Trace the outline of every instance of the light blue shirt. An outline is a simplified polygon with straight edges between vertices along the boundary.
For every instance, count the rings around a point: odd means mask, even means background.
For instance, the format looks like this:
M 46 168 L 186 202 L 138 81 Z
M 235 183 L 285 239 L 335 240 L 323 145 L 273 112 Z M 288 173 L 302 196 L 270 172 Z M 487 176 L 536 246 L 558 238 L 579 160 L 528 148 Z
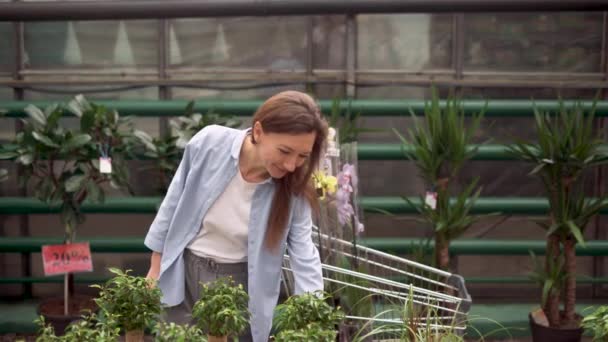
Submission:
M 163 294 L 162 303 L 171 306 L 179 305 L 184 299 L 185 273 L 183 254 L 185 248 L 198 234 L 203 217 L 236 174 L 241 146 L 248 130 L 238 130 L 215 125 L 206 127 L 195 135 L 186 146 L 183 157 L 164 199 L 145 239 L 145 245 L 152 250 L 162 254 L 158 285 Z M 276 252 L 269 251 L 264 245 L 264 237 L 275 188 L 275 182 L 270 178 L 257 186 L 253 195 L 250 219 L 248 227 L 248 281 L 249 309 L 251 313 L 251 330 L 254 342 L 268 341 L 272 323 L 273 312 L 278 300 L 283 256 L 287 248 L 294 275 L 296 294 L 323 289 L 322 271 L 318 252 L 312 241 L 312 223 L 310 207 L 304 197 L 294 196 L 291 202 L 287 233 L 282 239 Z

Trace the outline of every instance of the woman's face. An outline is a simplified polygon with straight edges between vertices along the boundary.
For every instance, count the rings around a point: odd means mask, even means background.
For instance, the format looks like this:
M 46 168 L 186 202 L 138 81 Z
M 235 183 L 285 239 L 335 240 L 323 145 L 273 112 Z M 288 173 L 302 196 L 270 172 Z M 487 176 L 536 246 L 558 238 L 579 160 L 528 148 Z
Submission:
M 300 134 L 265 133 L 257 124 L 254 127 L 254 136 L 261 160 L 265 168 L 271 177 L 278 179 L 283 177 L 288 173 L 295 171 L 296 168 L 300 167 L 306 163 L 311 154 L 316 136 L 315 132 Z

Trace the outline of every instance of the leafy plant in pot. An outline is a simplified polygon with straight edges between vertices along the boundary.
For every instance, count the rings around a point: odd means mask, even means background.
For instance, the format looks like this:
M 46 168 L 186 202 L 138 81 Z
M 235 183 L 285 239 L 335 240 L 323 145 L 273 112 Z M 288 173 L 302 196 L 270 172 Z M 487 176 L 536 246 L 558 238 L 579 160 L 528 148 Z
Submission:
M 470 124 L 466 125 L 464 109 L 456 98 L 449 98 L 442 107 L 436 88 L 432 88 L 432 99 L 425 107 L 422 123 L 412 111 L 413 128 L 408 129 L 408 139 L 394 129 L 395 134 L 399 137 L 402 143 L 402 149 L 407 158 L 414 162 L 428 190 L 421 198 L 421 205 L 415 204 L 406 197 L 403 198 L 423 216 L 422 221 L 432 226 L 435 240 L 434 259 L 436 267 L 445 270 L 449 269 L 449 243 L 459 237 L 474 223 L 485 217 L 497 214 L 479 215 L 471 215 L 470 212 L 481 192 L 481 188 L 477 188 L 477 179 L 473 181 L 457 194 L 455 200 L 450 200 L 450 191 L 455 185 L 459 172 L 465 163 L 473 157 L 478 150 L 478 146 L 470 148 L 474 137 L 480 125 L 484 112 L 472 114 Z
M 73 322 L 67 327 L 64 335 L 56 336 L 53 326 L 46 323 L 42 315 L 36 322 L 40 327 L 36 341 L 39 342 L 70 342 L 74 341 L 83 342 L 96 342 L 117 341 L 120 334 L 120 329 L 117 325 L 115 316 L 110 315 L 106 315 L 101 319 L 94 313 L 82 316 L 82 320 Z
M 128 119 L 120 118 L 117 112 L 89 102 L 79 94 L 65 107 L 52 105 L 42 110 L 32 105 L 26 107 L 27 118 L 23 120 L 24 126 L 11 143 L 2 145 L 0 152 L 0 159 L 13 159 L 23 166 L 23 173 L 19 180 L 22 186 L 33 184 L 35 197 L 50 205 L 59 204 L 61 209 L 61 221 L 64 227 L 64 243 L 69 244 L 75 242 L 78 225 L 84 221 L 84 216 L 80 209 L 84 201 L 103 202 L 105 198 L 103 184 L 110 183 L 114 188 L 128 188 L 128 170 L 124 161 L 131 145 L 132 127 Z M 60 333 L 69 322 L 79 318 L 79 314 L 82 309 L 94 310 L 94 303 L 90 297 L 74 296 L 74 282 L 71 274 L 65 274 L 63 300 L 49 299 L 42 302 L 38 310 L 51 324 L 55 324 L 55 330 Z M 71 129 L 63 126 L 61 119 L 65 109 L 74 114 L 79 122 L 78 128 Z M 102 173 L 100 169 L 100 153 L 111 158 L 111 173 Z
M 144 148 L 144 155 L 153 159 L 154 165 L 150 167 L 157 175 L 159 186 L 157 190 L 161 195 L 165 193 L 176 170 L 186 145 L 191 138 L 198 132 L 205 127 L 211 125 L 219 125 L 234 128 L 241 127 L 242 121 L 234 118 L 229 115 L 224 115 L 209 111 L 203 114 L 194 111 L 195 102 L 191 100 L 188 104 L 183 115 L 169 121 L 170 131 L 163 136 L 156 138 L 141 130 L 136 130 L 135 135 Z
M 204 341 L 206 338 L 202 331 L 195 326 L 186 325 L 182 325 L 174 323 L 158 322 L 154 329 L 155 341 L 158 342 L 195 342 Z
M 326 301 L 332 297 L 328 294 L 317 290 L 316 292 L 303 294 L 289 297 L 285 302 L 277 306 L 275 310 L 275 316 L 273 322 L 275 330 L 278 332 L 275 338 L 281 341 L 288 341 L 290 337 L 303 336 L 309 336 L 308 340 L 321 341 L 335 341 L 336 337 L 336 327 L 344 318 L 344 314 L 339 308 L 337 309 L 329 305 Z M 311 335 L 320 339 L 311 339 Z
M 530 320 L 533 331 L 543 331 L 558 336 L 567 336 L 567 329 L 581 337 L 580 318 L 575 312 L 576 294 L 576 259 L 575 248 L 577 243 L 585 246 L 584 230 L 590 220 L 608 205 L 607 196 L 604 195 L 594 199 L 585 197 L 584 182 L 584 173 L 595 167 L 608 163 L 608 154 L 600 149 L 602 142 L 598 132 L 594 132 L 595 105 L 589 111 L 579 104 L 567 106 L 561 101 L 559 110 L 555 113 L 546 112 L 535 109 L 535 124 L 537 141 L 533 143 L 519 141 L 509 147 L 512 153 L 522 160 L 533 163 L 534 167 L 530 174 L 535 175 L 542 181 L 549 204 L 549 219 L 538 223 L 547 233 L 546 238 L 545 275 L 556 279 L 563 278 L 563 281 L 544 282 L 543 295 L 546 299 L 539 314 L 546 317 L 547 327 L 540 325 L 541 320 L 534 320 L 531 313 Z M 561 301 L 564 309 L 560 312 Z M 557 332 L 551 331 L 559 328 Z
M 236 285 L 232 278 L 220 278 L 212 282 L 206 284 L 202 284 L 199 300 L 194 304 L 192 315 L 197 327 L 208 334 L 208 342 L 216 342 L 227 341 L 228 336 L 237 336 L 244 331 L 249 323 L 248 296 L 241 284 Z
M 102 286 L 98 285 L 90 285 L 93 287 L 100 289 L 99 296 L 95 300 L 101 311 L 105 314 L 116 318 L 116 323 L 118 327 L 125 331 L 126 342 L 142 342 L 145 328 L 152 327 L 160 314 L 162 309 L 161 302 L 161 292 L 159 288 L 155 286 L 151 286 L 150 282 L 144 277 L 132 276 L 128 274 L 129 270 L 123 272 L 119 269 L 111 268 L 108 270 L 115 276 Z
M 598 308 L 592 313 L 584 317 L 582 321 L 582 327 L 586 330 L 590 332 L 594 342 L 600 342 L 608 340 L 608 305 L 603 305 Z

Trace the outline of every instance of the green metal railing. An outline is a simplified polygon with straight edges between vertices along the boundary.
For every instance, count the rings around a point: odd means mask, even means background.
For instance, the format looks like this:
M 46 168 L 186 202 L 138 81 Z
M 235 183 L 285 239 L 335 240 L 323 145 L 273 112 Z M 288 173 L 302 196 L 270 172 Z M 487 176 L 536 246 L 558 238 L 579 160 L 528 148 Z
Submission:
M 535 107 L 541 110 L 549 110 L 556 111 L 559 107 L 559 102 L 552 100 L 542 100 L 538 101 L 524 100 L 465 100 L 461 101 L 465 114 L 478 113 L 486 107 L 485 116 L 490 117 L 531 117 Z M 141 117 L 162 117 L 183 115 L 188 102 L 184 100 L 147 100 L 143 101 L 131 100 L 110 101 L 96 100 L 94 102 L 117 110 L 121 115 L 131 115 Z M 350 108 L 353 113 L 360 113 L 364 116 L 409 116 L 411 111 L 418 115 L 422 115 L 425 107 L 425 101 L 421 100 L 352 100 L 350 103 L 344 99 L 341 103 L 341 109 Z M 201 112 L 212 110 L 218 113 L 229 114 L 239 116 L 251 116 L 263 101 L 260 100 L 197 100 L 194 109 Z M 31 104 L 42 107 L 61 102 L 45 100 L 37 101 L 0 101 L 0 108 L 8 110 L 7 117 L 21 117 L 25 116 L 23 109 L 27 104 Z M 608 101 L 597 101 L 596 106 L 596 114 L 599 118 L 608 116 Z M 323 113 L 330 113 L 332 100 L 320 100 L 320 104 Z M 591 108 L 592 101 L 580 101 L 585 108 Z M 575 101 L 563 101 L 567 105 L 572 105 Z M 445 105 L 445 100 L 440 102 Z
M 487 197 L 478 199 L 473 208 L 473 213 L 492 213 L 499 212 L 503 214 L 538 215 L 542 215 L 548 213 L 548 201 L 543 198 L 519 197 Z M 104 203 L 93 203 L 85 202 L 82 207 L 83 213 L 119 213 L 155 213 L 162 200 L 162 197 L 111 197 L 106 199 Z M 0 214 L 42 214 L 59 213 L 60 209 L 59 203 L 49 205 L 34 198 L 16 197 L 1 197 L 0 202 Z M 362 208 L 369 212 L 389 212 L 395 214 L 417 214 L 416 208 L 410 205 L 402 197 L 380 197 L 364 196 L 361 201 Z M 409 197 L 413 204 L 420 205 L 420 197 Z M 600 214 L 608 214 L 608 209 L 603 209 Z

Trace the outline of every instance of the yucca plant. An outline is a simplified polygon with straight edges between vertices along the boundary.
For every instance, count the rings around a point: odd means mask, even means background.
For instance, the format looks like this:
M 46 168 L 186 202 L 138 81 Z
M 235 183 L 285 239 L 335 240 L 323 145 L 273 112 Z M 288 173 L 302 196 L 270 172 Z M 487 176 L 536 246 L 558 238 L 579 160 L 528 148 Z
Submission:
M 434 257 L 436 266 L 442 269 L 449 269 L 449 244 L 451 240 L 459 236 L 483 216 L 473 216 L 469 213 L 480 193 L 481 189 L 476 189 L 477 181 L 473 181 L 457 196 L 455 201 L 450 201 L 450 187 L 456 180 L 459 172 L 465 163 L 474 156 L 479 147 L 471 145 L 486 110 L 471 115 L 470 123 L 466 123 L 464 110 L 460 102 L 454 98 L 449 98 L 442 106 L 436 89 L 432 87 L 432 97 L 430 103 L 425 104 L 424 117 L 421 121 L 412 111 L 413 128 L 408 130 L 407 138 L 394 129 L 395 133 L 402 142 L 402 149 L 407 158 L 414 162 L 426 187 L 436 194 L 436 203 L 426 203 L 423 196 L 421 205 L 416 205 L 404 197 L 409 204 L 417 208 L 424 221 L 433 226 L 435 241 L 435 253 Z
M 534 165 L 530 174 L 539 177 L 543 184 L 549 203 L 549 220 L 538 224 L 547 231 L 547 239 L 545 273 L 550 272 L 555 265 L 559 265 L 559 259 L 563 257 L 563 265 L 559 270 L 565 277 L 563 296 L 564 310 L 564 318 L 560 319 L 559 307 L 560 303 L 560 295 L 549 296 L 543 307 L 551 327 L 576 326 L 577 320 L 575 315 L 576 289 L 576 261 L 575 248 L 577 243 L 584 245 L 584 230 L 591 218 L 608 205 L 605 195 L 599 198 L 591 199 L 585 197 L 583 177 L 584 171 L 608 163 L 608 153 L 601 149 L 602 141 L 598 132 L 594 132 L 595 103 L 588 111 L 579 103 L 568 107 L 562 101 L 556 114 L 536 109 L 535 114 L 536 141 L 532 142 L 519 141 L 507 147 L 515 156 Z

